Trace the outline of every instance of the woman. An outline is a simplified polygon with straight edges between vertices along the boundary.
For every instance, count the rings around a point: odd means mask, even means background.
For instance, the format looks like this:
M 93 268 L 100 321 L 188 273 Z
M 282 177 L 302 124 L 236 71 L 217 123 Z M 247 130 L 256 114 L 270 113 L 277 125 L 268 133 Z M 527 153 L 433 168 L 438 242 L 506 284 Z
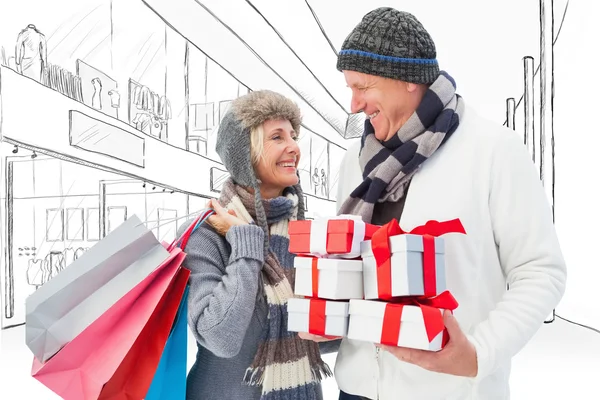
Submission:
M 297 334 L 287 331 L 287 299 L 293 296 L 293 255 L 288 252 L 288 221 L 304 218 L 304 203 L 297 170 L 300 154 L 297 142 L 301 119 L 298 107 L 286 97 L 270 91 L 256 91 L 235 100 L 224 117 L 218 131 L 216 150 L 231 176 L 223 186 L 219 201 L 211 200 L 208 205 L 216 212 L 192 234 L 185 249 L 187 256 L 183 266 L 191 270 L 188 323 L 198 343 L 197 358 L 188 376 L 187 400 L 225 399 L 229 400 L 276 399 L 322 399 L 321 378 L 332 374 L 321 358 L 318 345 L 311 341 L 302 340 Z

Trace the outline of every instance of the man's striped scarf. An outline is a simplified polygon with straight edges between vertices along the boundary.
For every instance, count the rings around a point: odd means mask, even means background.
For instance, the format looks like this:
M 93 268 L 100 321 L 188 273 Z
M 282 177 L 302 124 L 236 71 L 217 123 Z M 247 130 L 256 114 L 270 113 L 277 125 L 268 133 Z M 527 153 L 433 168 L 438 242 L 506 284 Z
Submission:
M 244 380 L 248 385 L 262 385 L 262 400 L 288 400 L 297 399 L 322 400 L 322 391 L 320 383 L 324 376 L 333 376 L 328 366 L 321 358 L 318 344 L 312 341 L 300 339 L 296 332 L 289 332 L 287 328 L 287 299 L 294 297 L 294 255 L 289 253 L 288 221 L 298 219 L 298 209 L 299 197 L 294 188 L 287 188 L 283 196 L 268 200 L 258 199 L 265 211 L 259 210 L 257 219 L 255 195 L 229 180 L 223 186 L 219 202 L 227 209 L 235 211 L 238 217 L 250 223 L 256 223 L 260 226 L 268 226 L 269 240 L 269 250 L 262 269 L 262 282 L 269 309 L 268 316 L 268 324 L 263 341 L 259 346 L 254 360 L 248 369 Z M 261 215 L 266 215 L 266 221 L 261 221 Z M 304 212 L 300 212 L 301 220 Z
M 393 137 L 382 143 L 374 136 L 374 130 L 368 118 L 365 122 L 365 130 L 361 139 L 361 149 L 359 155 L 359 162 L 363 175 L 363 182 L 353 191 L 340 208 L 339 214 L 352 214 L 361 216 L 365 222 L 371 222 L 375 202 L 396 202 L 404 196 L 407 185 L 416 171 L 452 134 L 458 126 L 464 110 L 464 102 L 460 95 L 455 93 L 456 87 L 454 79 L 443 70 L 437 79 L 430 85 L 417 109 Z

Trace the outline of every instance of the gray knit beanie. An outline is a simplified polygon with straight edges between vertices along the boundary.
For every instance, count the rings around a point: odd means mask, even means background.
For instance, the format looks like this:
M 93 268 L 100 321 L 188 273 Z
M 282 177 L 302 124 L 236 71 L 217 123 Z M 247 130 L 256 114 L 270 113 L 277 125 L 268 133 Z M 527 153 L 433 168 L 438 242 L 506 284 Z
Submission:
M 277 119 L 289 120 L 294 130 L 299 134 L 301 121 L 301 113 L 299 108 L 293 101 L 278 93 L 267 90 L 261 90 L 251 92 L 232 101 L 231 105 L 222 120 L 217 133 L 216 151 L 232 179 L 236 184 L 254 189 L 257 224 L 262 227 L 265 232 L 266 245 L 268 248 L 268 230 L 267 221 L 260 194 L 259 185 L 251 159 L 251 141 L 250 134 L 251 130 L 268 120 Z M 300 183 L 292 187 L 298 197 L 298 219 L 304 219 L 304 203 L 303 194 Z
M 412 14 L 387 7 L 382 7 L 371 11 L 365 15 L 359 23 L 346 38 L 338 55 L 337 66 L 338 71 L 351 70 L 368 74 L 420 84 L 430 84 L 439 76 L 439 67 L 436 58 L 436 47 L 431 37 L 422 25 Z

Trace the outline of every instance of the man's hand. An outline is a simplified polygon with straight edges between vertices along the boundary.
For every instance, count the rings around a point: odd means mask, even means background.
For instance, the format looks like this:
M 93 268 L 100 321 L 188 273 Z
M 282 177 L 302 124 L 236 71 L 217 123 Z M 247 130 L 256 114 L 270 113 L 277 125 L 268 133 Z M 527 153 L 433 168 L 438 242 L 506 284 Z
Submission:
M 396 356 L 400 360 L 417 365 L 425 369 L 435 372 L 467 377 L 475 377 L 478 371 L 477 358 L 475 347 L 470 342 L 462 331 L 457 321 L 451 312 L 447 310 L 444 313 L 444 323 L 448 332 L 449 340 L 444 348 L 437 352 L 401 347 L 381 345 L 376 345 Z
M 303 332 L 299 332 L 298 335 L 301 339 L 307 340 L 311 340 L 315 342 L 322 342 L 334 340 L 341 339 L 341 337 L 333 336 L 321 336 Z

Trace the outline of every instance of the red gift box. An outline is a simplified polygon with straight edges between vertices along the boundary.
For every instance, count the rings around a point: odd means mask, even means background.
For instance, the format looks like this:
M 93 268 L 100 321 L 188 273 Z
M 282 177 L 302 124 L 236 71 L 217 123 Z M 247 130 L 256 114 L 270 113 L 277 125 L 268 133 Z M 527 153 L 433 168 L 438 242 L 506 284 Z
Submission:
M 409 298 L 397 299 L 392 302 L 376 300 L 361 300 L 353 299 L 349 300 L 349 324 L 347 337 L 350 339 L 393 346 L 397 346 L 430 351 L 438 351 L 444 348 L 450 338 L 444 324 L 443 313 L 445 309 L 451 312 L 458 307 L 458 303 L 448 290 L 433 298 Z
M 440 309 L 444 309 L 453 311 L 458 307 L 458 303 L 449 291 L 446 291 L 441 294 L 433 298 L 420 298 L 408 299 L 387 303 L 384 314 L 382 331 L 380 343 L 385 345 L 398 346 L 401 333 L 401 329 L 402 313 L 405 306 L 415 306 L 420 307 L 423 317 L 429 343 L 438 335 L 443 332 L 442 349 L 447 343 L 449 338 Z
M 327 254 L 346 255 L 354 257 L 360 257 L 360 246 L 353 246 L 355 241 L 362 241 L 371 239 L 372 235 L 376 232 L 379 226 L 364 223 L 361 219 L 327 219 L 295 221 L 290 221 L 288 228 L 288 232 L 290 238 L 289 251 L 294 254 L 311 255 L 318 256 Z M 316 226 L 320 229 L 324 229 L 326 225 L 326 236 L 324 240 L 322 239 L 315 240 L 315 235 L 320 235 L 325 232 L 315 232 L 314 228 Z M 358 231 L 363 231 L 364 225 L 364 235 Z

